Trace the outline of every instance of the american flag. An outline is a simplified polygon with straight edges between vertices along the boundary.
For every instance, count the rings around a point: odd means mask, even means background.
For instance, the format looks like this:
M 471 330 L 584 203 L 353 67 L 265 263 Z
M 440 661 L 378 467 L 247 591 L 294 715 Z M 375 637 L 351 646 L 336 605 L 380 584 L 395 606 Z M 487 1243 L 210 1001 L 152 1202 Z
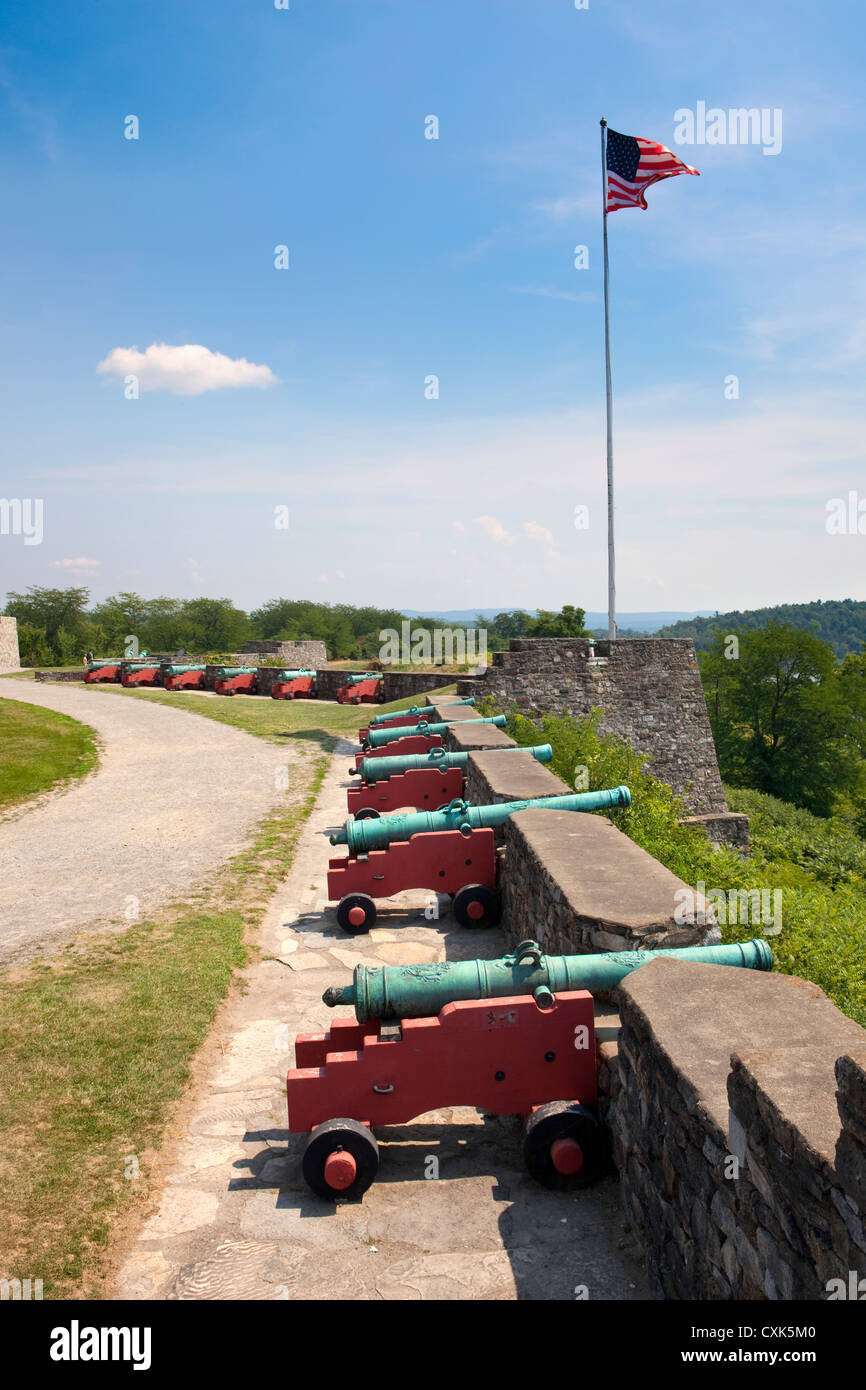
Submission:
M 607 212 L 627 207 L 639 207 L 646 210 L 647 206 L 644 195 L 647 188 L 658 180 L 685 173 L 698 175 L 699 171 L 683 162 L 661 144 L 646 139 L 624 135 L 608 128 L 606 140 L 607 192 Z

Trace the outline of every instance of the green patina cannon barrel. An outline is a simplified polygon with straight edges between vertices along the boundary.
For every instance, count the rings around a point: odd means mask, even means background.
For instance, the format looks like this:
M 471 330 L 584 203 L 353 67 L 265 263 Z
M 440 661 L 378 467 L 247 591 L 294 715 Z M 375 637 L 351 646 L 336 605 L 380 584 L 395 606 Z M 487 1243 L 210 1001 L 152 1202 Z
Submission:
M 399 726 L 379 729 L 371 728 L 364 742 L 375 748 L 382 747 L 391 742 L 410 736 L 443 734 L 454 723 L 463 721 L 447 721 L 432 723 L 423 720 L 414 726 Z M 481 724 L 489 724 L 501 728 L 506 724 L 506 715 L 498 715 L 490 717 L 471 720 L 472 729 Z
M 366 783 L 371 784 L 413 770 L 435 770 L 467 766 L 469 752 L 449 752 L 440 747 L 432 749 L 427 753 L 412 755 L 408 754 L 385 757 L 363 758 L 358 767 L 349 769 L 349 775 L 360 775 Z M 537 746 L 508 748 L 496 751 L 504 753 L 527 752 L 541 763 L 550 763 L 553 755 L 551 744 Z
M 349 675 L 346 679 L 347 685 L 357 684 L 365 681 L 381 679 L 383 673 L 377 672 L 368 672 L 368 673 Z
M 164 671 L 167 676 L 175 676 L 194 671 L 205 671 L 205 664 L 198 664 L 178 665 L 172 664 L 165 667 Z
M 133 660 L 128 659 L 124 659 L 123 664 L 126 671 L 137 671 L 145 669 L 150 669 L 159 667 L 161 663 L 158 658 L 137 659 Z
M 341 831 L 330 836 L 331 845 L 348 844 L 351 854 L 386 848 L 392 842 L 407 840 L 416 833 L 458 830 L 467 835 L 474 829 L 501 825 L 512 813 L 526 809 L 542 809 L 580 811 L 586 812 L 628 806 L 632 801 L 628 787 L 621 786 L 614 789 L 514 801 L 489 805 L 471 806 L 466 802 L 458 799 L 442 810 L 358 820 L 350 816 Z
M 535 941 L 522 942 L 511 955 L 491 961 L 476 960 L 379 967 L 355 966 L 353 986 L 328 988 L 322 998 L 327 1006 L 352 1005 L 360 1023 L 436 1016 L 447 1003 L 532 993 L 541 1008 L 552 1008 L 554 994 L 578 990 L 593 992 L 612 989 L 628 974 L 660 956 L 696 963 L 705 963 L 767 971 L 773 968 L 773 955 L 766 941 L 759 938 L 745 943 L 664 950 L 545 956 Z
M 87 669 L 91 671 L 109 666 L 117 666 L 121 664 L 122 658 L 117 658 L 95 659 L 87 662 Z
M 255 674 L 258 668 L 249 666 L 235 667 L 222 666 L 217 670 L 217 679 L 226 679 L 245 674 Z
M 288 681 L 300 678 L 304 678 L 315 677 L 316 672 L 311 670 L 279 670 L 277 678 L 280 681 Z
M 381 713 L 373 716 L 369 723 L 371 728 L 399 716 L 408 715 L 424 717 L 435 712 L 435 707 L 431 705 L 420 706 L 412 705 L 412 706 L 387 713 Z M 447 698 L 443 700 L 443 704 L 462 706 L 475 706 L 475 697 L 469 697 L 459 700 Z

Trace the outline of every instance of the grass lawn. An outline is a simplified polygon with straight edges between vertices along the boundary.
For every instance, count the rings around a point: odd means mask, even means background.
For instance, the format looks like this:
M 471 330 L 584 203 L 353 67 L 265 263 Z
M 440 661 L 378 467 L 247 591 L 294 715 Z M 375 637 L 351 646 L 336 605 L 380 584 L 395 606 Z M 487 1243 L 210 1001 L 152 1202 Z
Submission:
M 98 760 L 97 736 L 88 726 L 57 712 L 0 698 L 0 809 L 6 809 L 67 781 L 84 776 L 96 767 Z
M 171 692 L 152 688 L 138 690 L 110 684 L 92 686 L 94 691 L 165 703 L 244 730 L 279 744 L 291 739 L 305 739 L 318 742 L 330 750 L 336 736 L 348 736 L 357 742 L 357 732 L 373 715 L 399 710 L 419 701 L 406 699 L 384 704 L 353 706 L 320 701 L 279 700 L 258 696 L 219 697 L 195 692 Z M 431 704 L 446 694 L 453 694 L 457 686 L 453 684 L 424 696 L 424 701 Z

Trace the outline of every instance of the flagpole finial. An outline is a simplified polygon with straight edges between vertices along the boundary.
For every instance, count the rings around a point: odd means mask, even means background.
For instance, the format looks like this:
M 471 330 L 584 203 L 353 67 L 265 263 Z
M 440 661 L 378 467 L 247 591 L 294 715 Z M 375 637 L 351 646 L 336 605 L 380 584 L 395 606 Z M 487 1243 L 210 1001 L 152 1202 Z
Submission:
M 600 125 L 604 128 L 607 124 L 606 120 L 603 116 L 600 121 Z

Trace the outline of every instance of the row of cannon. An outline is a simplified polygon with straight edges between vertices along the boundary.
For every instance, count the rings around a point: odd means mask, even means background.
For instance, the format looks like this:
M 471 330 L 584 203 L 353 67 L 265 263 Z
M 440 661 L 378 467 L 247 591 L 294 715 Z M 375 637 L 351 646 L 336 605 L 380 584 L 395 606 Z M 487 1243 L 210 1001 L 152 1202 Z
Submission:
M 85 683 L 119 683 L 126 687 L 160 687 L 170 691 L 206 689 L 205 663 L 176 664 L 159 657 L 137 659 L 101 658 L 86 662 Z M 312 699 L 318 696 L 316 671 L 301 669 L 282 669 L 276 675 L 269 692 L 273 699 Z M 217 667 L 214 689 L 217 694 L 227 696 L 242 694 L 255 695 L 260 693 L 260 668 L 253 666 L 225 666 Z M 381 703 L 385 701 L 384 682 L 380 673 L 368 672 L 346 676 L 345 684 L 337 690 L 337 700 L 341 703 Z
M 324 1033 L 298 1035 L 286 1086 L 290 1132 L 306 1136 L 301 1167 L 311 1190 L 324 1199 L 360 1198 L 375 1178 L 381 1157 L 373 1128 L 405 1123 L 430 1111 L 467 1104 L 494 1114 L 524 1116 L 523 1157 L 530 1174 L 545 1187 L 567 1191 L 591 1185 L 610 1167 L 607 1134 L 598 1119 L 594 992 L 608 991 L 658 955 L 718 966 L 770 970 L 774 960 L 764 939 L 734 945 L 547 957 L 534 939 L 501 958 L 354 968 L 352 985 L 326 988 L 322 1000 L 328 1008 L 351 1007 L 355 1018 L 338 1017 Z M 603 811 L 632 804 L 627 786 L 486 805 L 470 805 L 464 784 L 469 754 L 442 747 L 447 730 L 468 717 L 464 709 L 430 720 L 437 708 L 413 705 L 396 713 L 379 713 L 360 731 L 346 822 L 329 836 L 332 845 L 346 847 L 347 854 L 329 861 L 327 884 L 340 926 L 353 936 L 368 932 L 376 920 L 376 902 L 412 887 L 450 896 L 453 916 L 463 928 L 489 927 L 500 918 L 499 878 L 504 856 L 494 846 L 494 831 L 516 812 L 528 809 Z M 529 755 L 544 764 L 552 760 L 552 747 L 497 749 L 497 756 Z M 503 727 L 504 717 L 472 718 L 472 726 Z

